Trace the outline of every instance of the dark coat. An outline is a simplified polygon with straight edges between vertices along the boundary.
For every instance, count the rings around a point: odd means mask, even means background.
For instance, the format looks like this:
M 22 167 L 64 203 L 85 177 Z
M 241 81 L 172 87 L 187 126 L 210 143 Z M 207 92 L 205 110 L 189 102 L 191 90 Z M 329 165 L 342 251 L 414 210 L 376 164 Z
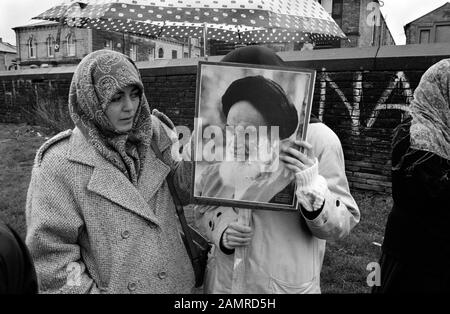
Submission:
M 26 246 L 22 240 L 14 230 L 1 221 L 0 222 L 0 294 L 32 294 L 37 293 L 37 280 L 34 266 Z
M 393 166 L 392 177 L 393 199 L 394 205 L 388 219 L 383 246 L 383 255 L 381 263 L 382 277 L 382 291 L 386 292 L 415 291 L 441 291 L 450 289 L 450 274 L 447 257 L 450 256 L 450 231 L 448 227 L 450 223 L 450 161 L 429 152 L 415 150 L 410 147 L 410 119 L 401 124 L 396 131 L 393 144 L 392 161 Z

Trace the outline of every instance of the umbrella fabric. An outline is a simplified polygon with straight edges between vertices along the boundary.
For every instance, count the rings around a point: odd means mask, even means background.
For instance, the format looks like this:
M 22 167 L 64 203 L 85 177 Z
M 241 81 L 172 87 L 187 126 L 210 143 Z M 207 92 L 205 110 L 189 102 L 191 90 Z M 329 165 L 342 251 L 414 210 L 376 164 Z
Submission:
M 202 37 L 205 25 L 207 32 L 207 38 L 231 42 L 258 43 L 308 40 L 345 38 L 344 34 L 323 7 L 314 0 L 277 0 L 273 1 L 255 0 L 212 1 L 208 0 L 150 0 L 130 1 L 124 0 L 113 3 L 103 0 L 89 0 L 91 1 L 66 3 L 52 8 L 34 18 L 61 21 L 70 26 L 83 27 L 143 35 L 163 37 Z

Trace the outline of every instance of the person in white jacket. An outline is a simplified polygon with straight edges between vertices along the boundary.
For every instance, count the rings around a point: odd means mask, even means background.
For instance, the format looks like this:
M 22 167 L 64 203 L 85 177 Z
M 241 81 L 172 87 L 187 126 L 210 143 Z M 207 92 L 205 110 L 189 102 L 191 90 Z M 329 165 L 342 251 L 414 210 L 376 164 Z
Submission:
M 248 293 L 252 294 L 273 293 L 320 293 L 320 275 L 327 240 L 338 240 L 346 236 L 360 220 L 360 213 L 357 205 L 350 192 L 345 172 L 344 157 L 341 144 L 335 133 L 329 127 L 312 117 L 308 130 L 306 142 L 294 142 L 305 149 L 305 154 L 291 147 L 282 149 L 280 159 L 291 172 L 297 184 L 296 192 L 301 208 L 296 211 L 251 210 L 250 225 L 239 223 L 239 209 L 231 207 L 196 205 L 194 209 L 197 227 L 215 244 L 209 255 L 204 288 L 205 293 Z M 283 66 L 283 60 L 267 48 L 251 46 L 235 50 L 223 58 L 223 62 L 246 63 Z M 211 188 L 212 182 L 218 178 L 205 175 L 198 183 L 196 188 L 208 196 L 218 192 Z M 242 264 L 243 273 L 239 273 L 239 287 L 235 287 L 236 279 L 236 264 Z M 239 259 L 235 256 L 239 249 Z

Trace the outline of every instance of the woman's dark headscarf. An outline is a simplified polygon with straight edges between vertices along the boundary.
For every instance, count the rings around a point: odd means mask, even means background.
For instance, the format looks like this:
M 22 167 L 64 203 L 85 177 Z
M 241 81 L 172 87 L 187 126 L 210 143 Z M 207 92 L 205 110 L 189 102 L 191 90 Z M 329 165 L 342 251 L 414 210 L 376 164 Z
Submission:
M 110 162 L 126 175 L 133 184 L 137 185 L 142 163 L 145 156 L 146 147 L 149 147 L 152 135 L 150 109 L 143 91 L 143 86 L 139 71 L 133 61 L 128 57 L 118 52 L 107 50 L 100 50 L 89 54 L 79 64 L 75 72 L 71 83 L 69 97 L 69 111 L 74 124 L 79 128 L 87 140 L 104 158 Z M 107 107 L 116 93 L 130 86 L 138 87 L 141 93 L 139 106 L 135 115 L 132 129 L 128 132 L 118 132 L 110 122 L 105 113 Z

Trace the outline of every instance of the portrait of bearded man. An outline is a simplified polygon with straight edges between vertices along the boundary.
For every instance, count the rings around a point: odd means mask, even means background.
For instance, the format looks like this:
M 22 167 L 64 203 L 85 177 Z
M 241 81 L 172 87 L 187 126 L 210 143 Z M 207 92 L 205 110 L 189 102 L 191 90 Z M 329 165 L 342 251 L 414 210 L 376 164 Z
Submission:
M 281 86 L 272 80 L 259 75 L 238 79 L 231 83 L 221 98 L 222 104 L 222 112 L 226 120 L 226 134 L 224 160 L 206 167 L 196 185 L 195 192 L 204 197 L 220 199 L 230 199 L 251 202 L 278 203 L 284 205 L 293 204 L 295 187 L 293 183 L 294 176 L 280 159 L 280 148 L 284 145 L 290 145 L 287 140 L 295 135 L 298 125 L 298 112 Z
M 205 277 L 204 293 L 234 293 L 257 294 L 272 293 L 321 293 L 320 280 L 327 241 L 337 241 L 348 235 L 360 219 L 359 208 L 351 194 L 345 170 L 345 160 L 339 137 L 327 126 L 311 114 L 309 120 L 315 73 L 302 69 L 292 70 L 275 52 L 266 47 L 248 46 L 231 51 L 220 61 L 224 63 L 208 72 L 206 67 L 200 70 L 198 115 L 219 131 L 222 124 L 227 131 L 226 139 L 214 136 L 214 143 L 225 151 L 225 160 L 209 159 L 200 172 L 194 165 L 194 198 L 197 202 L 194 207 L 195 224 L 213 245 L 208 259 Z M 207 144 L 202 150 L 202 157 L 216 156 Z M 200 150 L 196 137 L 196 158 Z M 211 130 L 196 128 L 209 135 Z M 291 208 L 282 205 L 298 202 Z M 273 129 L 278 130 L 278 136 L 272 136 Z M 244 64 L 241 71 L 235 63 Z M 205 196 L 205 202 L 200 202 L 200 198 Z M 202 139 L 209 139 L 203 132 Z M 219 119 L 216 110 L 222 113 Z M 247 208 L 240 206 L 250 204 Z

